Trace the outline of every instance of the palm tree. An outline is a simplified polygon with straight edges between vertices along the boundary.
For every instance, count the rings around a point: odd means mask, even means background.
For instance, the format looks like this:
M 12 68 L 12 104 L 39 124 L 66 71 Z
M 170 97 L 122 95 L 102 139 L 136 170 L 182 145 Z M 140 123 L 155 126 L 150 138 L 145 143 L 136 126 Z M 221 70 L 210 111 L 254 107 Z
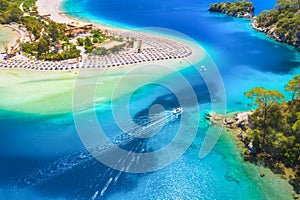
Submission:
M 21 40 L 19 39 L 18 38 L 16 42 L 18 46 L 19 48 L 21 45 Z
M 4 48 L 6 55 L 8 52 L 8 41 L 6 40 L 2 42 L 2 44 Z
M 142 45 L 142 40 L 140 40 L 138 46 L 138 53 L 142 52 L 141 51 Z
M 30 31 L 28 31 L 29 38 L 31 43 L 33 42 L 32 36 L 32 32 Z
M 108 37 L 108 30 L 106 29 L 105 28 L 104 33 L 105 37 Z

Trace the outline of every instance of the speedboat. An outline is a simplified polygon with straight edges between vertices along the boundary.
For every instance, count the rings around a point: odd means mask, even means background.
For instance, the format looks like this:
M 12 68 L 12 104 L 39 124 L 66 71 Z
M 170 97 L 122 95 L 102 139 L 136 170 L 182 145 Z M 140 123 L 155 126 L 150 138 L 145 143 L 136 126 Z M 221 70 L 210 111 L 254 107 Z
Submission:
M 181 107 L 179 107 L 173 110 L 172 111 L 173 114 L 176 115 L 181 115 L 183 111 L 183 108 Z

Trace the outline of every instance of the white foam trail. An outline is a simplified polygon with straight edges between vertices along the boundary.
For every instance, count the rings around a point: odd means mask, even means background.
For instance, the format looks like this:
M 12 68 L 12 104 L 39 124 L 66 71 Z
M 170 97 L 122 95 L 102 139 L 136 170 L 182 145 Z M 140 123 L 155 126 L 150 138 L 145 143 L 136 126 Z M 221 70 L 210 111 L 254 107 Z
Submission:
M 97 198 L 99 191 L 94 192 L 96 193 L 91 197 L 91 200 L 95 200 Z
M 19 183 L 15 187 L 16 191 L 12 196 L 24 189 L 38 185 L 50 180 L 55 177 L 59 176 L 77 167 L 94 159 L 94 155 L 99 155 L 104 153 L 108 150 L 112 148 L 116 145 L 125 145 L 135 140 L 135 137 L 129 136 L 134 134 L 123 133 L 109 140 L 113 142 L 113 144 L 105 144 L 99 143 L 87 149 L 89 150 L 83 149 L 74 153 L 66 156 L 60 159 L 49 165 L 43 169 L 36 170 L 34 173 L 28 175 L 24 178 L 19 179 L 14 182 L 5 185 L 0 188 L 10 187 L 11 189 L 11 185 L 15 185 L 15 183 Z M 148 117 L 141 117 L 137 120 L 141 120 L 142 124 L 146 124 L 145 126 L 141 126 L 134 123 L 128 125 L 129 131 L 127 131 L 131 133 L 133 132 L 138 135 L 145 135 L 145 133 L 152 132 L 155 127 L 166 124 L 172 115 L 172 113 L 170 112 L 166 114 L 151 115 L 151 123 L 144 122 L 143 118 L 147 120 L 150 118 Z M 126 161 L 126 157 L 124 160 L 120 159 L 117 164 L 118 166 L 121 162 L 123 165 Z M 107 184 L 106 189 L 101 192 L 105 191 L 113 179 L 111 177 Z M 109 169 L 104 173 L 106 174 L 110 172 L 112 176 L 113 170 Z M 120 175 L 117 175 L 117 179 L 115 176 L 115 183 Z M 132 159 L 131 164 L 136 160 Z M 141 152 L 145 151 L 144 147 Z M 132 165 L 130 164 L 127 169 Z M 92 151 L 92 154 L 88 153 Z M 138 160 L 140 158 L 135 158 Z
M 116 182 L 117 182 L 119 178 L 122 173 L 122 171 L 119 171 L 117 175 L 114 179 L 114 184 L 116 184 Z
M 101 183 L 102 183 L 104 178 L 108 175 L 109 177 L 108 181 L 107 181 L 105 186 L 102 188 L 101 197 L 103 196 L 108 189 L 113 179 L 113 184 L 116 184 L 118 180 L 122 173 L 125 169 L 128 170 L 134 162 L 139 162 L 140 158 L 140 156 L 134 157 L 130 160 L 129 164 L 127 164 L 126 168 L 124 167 L 125 163 L 127 163 L 128 159 L 132 153 L 141 148 L 141 152 L 145 152 L 147 149 L 142 146 L 145 142 L 139 142 L 137 146 L 136 146 L 128 152 L 127 156 L 124 157 L 119 159 L 115 165 L 115 167 L 121 166 L 123 165 L 121 172 L 120 170 L 115 176 L 114 174 L 115 170 L 109 169 L 103 174 L 102 173 L 98 175 L 96 179 L 93 180 L 93 185 L 92 183 L 91 188 L 95 188 L 93 186 L 95 183 L 97 189 Z M 145 130 L 148 131 L 149 127 L 157 125 L 166 123 L 169 118 L 170 120 L 170 115 L 164 116 L 160 115 L 158 119 L 153 120 L 152 122 L 156 122 L 154 123 L 148 124 L 144 127 L 142 127 L 143 133 L 144 134 L 145 134 Z M 127 138 L 128 137 L 124 136 L 123 140 Z
M 107 190 L 113 179 L 114 178 L 110 178 L 104 187 L 101 192 L 101 196 L 100 194 L 101 198 L 104 194 L 106 190 Z

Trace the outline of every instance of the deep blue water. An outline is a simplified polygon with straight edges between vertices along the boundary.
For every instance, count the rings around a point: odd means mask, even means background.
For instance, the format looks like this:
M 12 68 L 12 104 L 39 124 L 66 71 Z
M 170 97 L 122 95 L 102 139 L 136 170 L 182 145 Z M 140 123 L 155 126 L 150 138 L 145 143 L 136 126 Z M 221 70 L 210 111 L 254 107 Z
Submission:
M 193 122 L 197 120 L 194 114 L 197 107 L 201 108 L 200 122 L 195 139 L 190 147 L 180 158 L 170 165 L 160 170 L 154 172 L 141 174 L 121 173 L 103 165 L 92 158 L 86 162 L 73 162 L 78 152 L 84 152 L 83 147 L 75 128 L 72 114 L 53 116 L 37 116 L 12 113 L 4 113 L 5 118 L 0 118 L 0 199 L 91 199 L 96 191 L 103 192 L 102 199 L 264 199 L 282 199 L 275 186 L 275 191 L 265 191 L 262 187 L 261 181 L 257 181 L 255 170 L 243 162 L 234 143 L 227 135 L 222 135 L 219 141 L 211 153 L 203 159 L 199 158 L 198 154 L 209 125 L 205 119 L 205 114 L 210 108 L 210 99 L 205 86 L 200 76 L 190 67 L 181 72 L 192 84 L 198 98 L 198 105 L 187 105 L 186 110 L 187 116 L 166 125 L 159 135 L 143 142 L 138 140 L 122 148 L 129 149 L 137 147 L 136 151 L 146 148 L 149 152 L 161 148 L 170 141 L 178 129 L 179 123 L 183 124 L 184 130 L 188 135 L 195 127 Z M 108 24 L 126 27 L 159 27 L 171 29 L 182 33 L 192 38 L 205 48 L 220 70 L 226 89 L 228 111 L 247 110 L 251 109 L 250 102 L 243 96 L 244 92 L 255 86 L 262 86 L 283 91 L 283 86 L 295 73 L 299 72 L 300 55 L 297 50 L 278 43 L 251 29 L 249 20 L 231 18 L 221 14 L 209 13 L 207 9 L 211 1 L 147 0 L 143 1 L 137 0 L 125 1 L 109 0 L 68 0 L 63 7 L 68 11 L 85 11 L 73 14 L 86 19 L 102 21 Z M 142 116 L 152 104 L 162 104 L 167 110 L 179 105 L 176 99 L 166 88 L 150 84 L 136 91 L 129 104 L 133 117 Z M 108 105 L 99 105 L 97 112 L 99 120 L 110 137 L 118 133 L 118 128 L 114 123 L 112 114 Z M 255 0 L 256 13 L 273 7 L 275 0 L 263 2 Z M 112 181 L 107 190 L 103 190 L 112 177 Z M 179 94 L 184 95 L 185 88 L 180 88 Z M 55 168 L 61 168 L 60 172 L 56 173 Z M 170 76 L 164 80 L 173 80 Z
M 191 0 L 187 2 L 174 0 L 170 1 L 147 0 L 142 2 L 138 1 L 119 1 L 115 0 L 111 1 L 105 0 L 86 0 L 84 1 L 68 1 L 63 5 L 69 12 L 84 11 L 86 12 L 74 13 L 74 16 L 117 26 L 126 27 L 145 28 L 150 27 L 167 28 L 184 34 L 192 38 L 201 44 L 208 52 L 218 67 L 223 77 L 227 90 L 228 102 L 234 104 L 244 101 L 242 94 L 253 87 L 253 83 L 267 87 L 275 87 L 283 92 L 283 88 L 282 84 L 288 80 L 294 72 L 293 70 L 299 66 L 300 59 L 298 51 L 284 45 L 274 42 L 266 36 L 251 29 L 249 25 L 251 21 L 243 19 L 237 19 L 220 14 L 213 13 L 209 13 L 207 9 L 210 3 L 215 1 L 205 1 Z M 271 9 L 275 3 L 275 0 L 262 2 L 257 0 L 252 2 L 254 2 L 257 14 L 266 9 Z M 230 110 L 238 105 L 230 105 Z M 234 86 L 234 90 L 230 89 Z

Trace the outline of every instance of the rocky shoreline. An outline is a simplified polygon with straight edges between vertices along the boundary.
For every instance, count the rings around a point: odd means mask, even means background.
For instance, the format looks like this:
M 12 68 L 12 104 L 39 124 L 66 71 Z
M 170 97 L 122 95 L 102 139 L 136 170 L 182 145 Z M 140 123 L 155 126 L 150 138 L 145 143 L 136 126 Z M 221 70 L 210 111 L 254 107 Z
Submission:
M 218 12 L 223 13 L 229 16 L 241 18 L 247 18 L 252 19 L 254 16 L 254 7 L 252 3 L 248 2 L 228 2 L 224 3 L 217 3 L 211 4 L 209 9 L 207 9 L 211 12 Z M 236 7 L 232 8 L 231 7 L 234 6 L 240 6 L 237 10 Z
M 290 42 L 287 38 L 287 37 L 277 35 L 276 32 L 276 27 L 270 27 L 272 28 L 266 27 L 258 27 L 258 25 L 256 20 L 255 18 L 251 24 L 251 27 L 256 30 L 262 32 L 275 40 L 279 42 L 294 46 L 294 47 L 299 48 L 300 48 L 300 32 L 297 37 L 298 37 L 298 42 L 296 43 Z
M 239 12 L 235 12 L 227 11 L 223 9 L 216 9 L 212 8 L 212 10 L 210 7 L 209 11 L 212 12 L 218 12 L 223 13 L 229 16 L 240 18 L 246 18 L 251 19 L 255 16 L 253 14 L 249 13 L 247 13 L 243 14 Z
M 207 115 L 206 119 L 210 121 L 213 124 L 219 126 L 224 126 L 229 129 L 236 131 L 238 133 L 237 135 L 240 140 L 247 146 L 249 153 L 253 152 L 254 151 L 252 147 L 251 141 L 247 143 L 245 139 L 247 134 L 246 132 L 247 128 L 249 125 L 248 117 L 254 112 L 252 111 L 245 111 L 247 112 L 243 112 L 231 113 L 226 115 L 222 115 L 215 113 L 211 113 Z
M 210 5 L 209 12 L 216 12 L 223 13 L 229 16 L 241 18 L 247 18 L 253 20 L 251 27 L 256 30 L 262 32 L 276 41 L 291 45 L 297 48 L 300 48 L 300 34 L 297 28 L 296 28 L 291 31 L 290 28 L 284 28 L 278 25 L 278 20 L 279 14 L 275 13 L 282 13 L 283 17 L 279 19 L 284 18 L 286 14 L 280 10 L 285 10 L 283 9 L 275 10 L 278 12 L 274 12 L 275 9 L 270 11 L 266 11 L 255 18 L 254 13 L 254 5 L 250 2 L 237 1 L 235 2 L 228 2 L 214 3 Z M 275 14 L 278 15 L 276 19 L 271 20 L 268 18 L 271 18 L 268 13 L 273 13 L 272 16 Z M 297 24 L 300 22 L 296 21 L 293 17 L 291 23 L 293 24 Z M 296 16 L 299 10 L 294 10 L 292 15 Z M 292 4 L 285 9 L 294 9 Z M 269 20 L 262 23 L 258 21 L 264 21 Z M 280 23 L 283 24 L 282 20 Z
M 251 140 L 247 139 L 247 129 L 251 129 L 251 125 L 248 120 L 253 111 L 246 111 L 244 112 L 236 112 L 223 115 L 216 113 L 211 113 L 207 114 L 206 119 L 210 121 L 212 125 L 221 126 L 225 126 L 231 134 L 243 147 L 242 153 L 245 161 L 264 166 L 271 169 L 274 173 L 279 175 L 283 178 L 289 180 L 289 182 L 294 188 L 297 193 L 296 193 L 291 196 L 295 199 L 299 199 L 299 195 L 297 185 L 294 181 L 295 176 L 295 172 L 290 168 L 285 167 L 283 163 L 273 160 L 270 155 L 260 154 L 256 153 Z M 263 177 L 266 175 L 262 172 L 259 176 Z

